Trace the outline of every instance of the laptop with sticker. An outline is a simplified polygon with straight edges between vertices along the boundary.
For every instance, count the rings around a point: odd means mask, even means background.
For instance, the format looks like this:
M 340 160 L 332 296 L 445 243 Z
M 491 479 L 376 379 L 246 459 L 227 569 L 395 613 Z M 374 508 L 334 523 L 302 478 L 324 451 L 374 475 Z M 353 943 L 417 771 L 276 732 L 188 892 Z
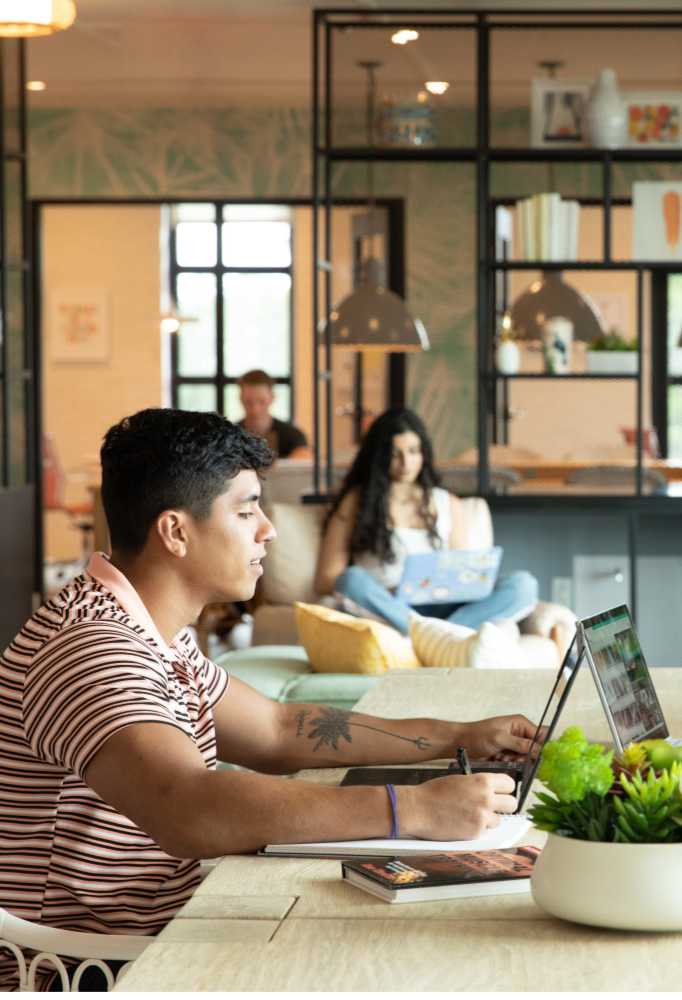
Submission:
M 488 548 L 473 550 L 440 550 L 406 555 L 402 578 L 396 593 L 397 597 L 412 606 L 471 602 L 488 597 L 494 588 L 499 571 L 503 551 L 501 547 L 496 546 Z

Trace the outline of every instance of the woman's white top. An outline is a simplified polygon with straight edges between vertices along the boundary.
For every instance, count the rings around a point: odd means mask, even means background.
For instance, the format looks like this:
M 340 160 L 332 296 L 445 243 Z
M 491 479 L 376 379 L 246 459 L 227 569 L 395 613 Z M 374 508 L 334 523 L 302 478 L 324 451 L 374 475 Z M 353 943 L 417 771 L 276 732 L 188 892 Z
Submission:
M 434 548 L 426 528 L 394 528 L 392 532 L 392 545 L 396 558 L 394 562 L 384 563 L 376 555 L 368 552 L 356 555 L 353 560 L 354 564 L 368 571 L 377 581 L 390 590 L 397 588 L 402 578 L 405 558 L 408 554 L 430 552 Z M 431 494 L 437 517 L 435 527 L 436 534 L 440 539 L 443 550 L 449 548 L 452 525 L 451 503 L 449 491 L 441 488 L 433 488 Z

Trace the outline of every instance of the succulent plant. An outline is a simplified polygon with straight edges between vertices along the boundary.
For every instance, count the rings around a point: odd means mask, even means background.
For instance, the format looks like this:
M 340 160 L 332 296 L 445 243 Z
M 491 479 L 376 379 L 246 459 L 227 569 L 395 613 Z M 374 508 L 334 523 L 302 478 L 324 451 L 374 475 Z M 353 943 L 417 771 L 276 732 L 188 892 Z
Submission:
M 661 739 L 632 744 L 614 759 L 612 752 L 588 742 L 579 727 L 570 727 L 559 740 L 547 742 L 537 776 L 553 794 L 539 793 L 530 814 L 537 828 L 564 836 L 583 840 L 629 843 L 661 843 L 682 841 L 682 762 L 679 751 Z

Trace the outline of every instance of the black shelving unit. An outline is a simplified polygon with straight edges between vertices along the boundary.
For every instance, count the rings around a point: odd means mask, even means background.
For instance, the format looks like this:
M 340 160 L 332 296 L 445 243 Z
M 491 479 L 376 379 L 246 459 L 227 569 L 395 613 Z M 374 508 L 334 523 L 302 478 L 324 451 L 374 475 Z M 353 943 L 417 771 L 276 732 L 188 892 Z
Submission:
M 670 270 L 670 265 L 656 261 L 618 260 L 612 256 L 612 209 L 627 202 L 614 195 L 613 169 L 615 165 L 682 163 L 682 150 L 502 147 L 491 144 L 491 36 L 497 32 L 517 33 L 539 28 L 552 33 L 568 29 L 607 32 L 682 29 L 682 13 L 662 10 L 631 11 L 593 10 L 588 15 L 567 10 L 522 10 L 490 11 L 402 8 L 365 11 L 334 8 L 313 11 L 313 126 L 312 131 L 314 304 L 313 330 L 332 308 L 331 237 L 332 165 L 355 162 L 472 164 L 476 171 L 476 324 L 478 494 L 488 498 L 494 509 L 538 511 L 610 509 L 627 518 L 627 531 L 632 572 L 631 608 L 636 609 L 636 578 L 637 518 L 644 512 L 656 513 L 663 505 L 668 512 L 682 513 L 682 498 L 644 495 L 642 485 L 643 372 L 642 368 L 643 296 L 645 276 Z M 408 27 L 470 32 L 476 51 L 476 139 L 469 145 L 447 145 L 423 148 L 334 144 L 335 109 L 332 90 L 336 35 L 347 30 Z M 636 387 L 636 489 L 633 495 L 611 496 L 531 495 L 495 496 L 490 489 L 489 445 L 495 439 L 491 429 L 509 403 L 509 387 L 518 380 L 631 381 Z M 493 358 L 500 285 L 512 271 L 627 271 L 636 277 L 639 367 L 636 374 L 575 374 L 562 376 L 525 373 L 507 377 L 495 370 Z M 516 163 L 547 164 L 581 163 L 601 166 L 601 198 L 579 199 L 586 204 L 598 205 L 603 213 L 603 241 L 601 258 L 588 261 L 520 261 L 496 259 L 494 221 L 496 204 L 513 204 L 515 198 L 493 199 L 491 187 L 491 166 Z M 314 367 L 315 491 L 320 489 L 320 416 L 324 408 L 327 414 L 327 490 L 331 484 L 331 343 L 324 344 L 324 371 L 320 370 L 315 332 Z M 404 376 L 404 358 L 399 358 L 393 369 L 393 389 Z M 324 217 L 326 235 L 322 246 L 320 218 Z

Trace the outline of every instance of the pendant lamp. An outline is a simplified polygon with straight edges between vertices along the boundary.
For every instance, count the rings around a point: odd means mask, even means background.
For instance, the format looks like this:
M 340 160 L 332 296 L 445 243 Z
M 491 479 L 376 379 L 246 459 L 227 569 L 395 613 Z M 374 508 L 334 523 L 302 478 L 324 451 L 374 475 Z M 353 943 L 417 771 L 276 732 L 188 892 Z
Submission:
M 599 312 L 588 296 L 581 292 L 565 281 L 559 271 L 544 271 L 541 280 L 535 281 L 515 300 L 510 309 L 511 325 L 515 332 L 515 339 L 532 340 L 542 340 L 542 328 L 547 319 L 557 316 L 567 317 L 573 324 L 573 339 L 589 342 L 603 333 Z
M 374 351 L 405 352 L 427 350 L 429 346 L 427 333 L 420 320 L 411 316 L 402 298 L 387 287 L 384 262 L 371 253 L 360 263 L 357 274 L 357 287 L 330 312 L 328 323 L 322 322 L 319 329 L 320 341 L 324 343 L 328 331 L 333 348 L 357 351 Z M 380 62 L 361 62 L 357 64 L 368 72 L 367 108 L 367 139 L 370 149 L 374 144 L 374 134 L 376 87 L 376 70 Z M 368 162 L 368 214 L 370 235 L 373 231 L 372 218 L 375 206 L 373 175 L 373 161 Z
M 76 8 L 73 0 L 0 0 L 0 37 L 28 38 L 46 35 L 69 28 L 76 18 Z

